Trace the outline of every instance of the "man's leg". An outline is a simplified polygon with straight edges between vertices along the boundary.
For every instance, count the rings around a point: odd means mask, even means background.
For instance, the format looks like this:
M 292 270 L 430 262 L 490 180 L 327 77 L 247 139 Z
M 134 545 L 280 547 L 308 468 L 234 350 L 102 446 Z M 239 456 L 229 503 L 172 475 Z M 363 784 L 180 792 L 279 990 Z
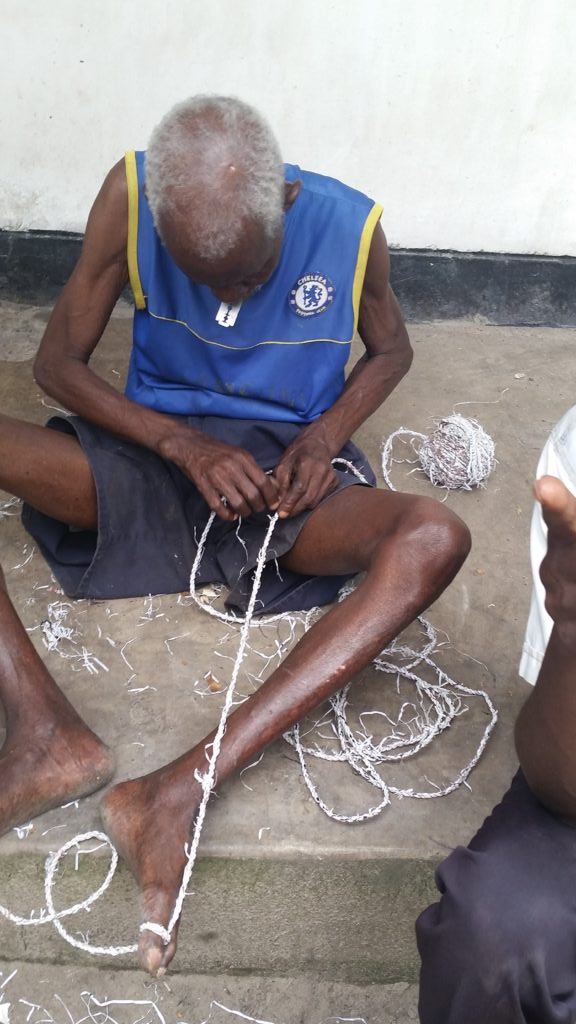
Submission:
M 469 548 L 469 534 L 464 524 L 438 501 L 351 486 L 322 505 L 309 518 L 291 552 L 283 560 L 288 568 L 309 574 L 342 574 L 365 570 L 366 575 L 359 587 L 315 624 L 257 692 L 230 715 L 218 763 L 219 785 L 330 695 L 340 689 L 443 591 L 463 563 Z M 212 741 L 210 735 L 178 760 L 147 777 L 119 785 L 108 794 L 102 807 L 104 822 L 115 844 L 132 868 L 141 888 L 143 919 L 166 925 L 175 902 L 185 862 L 184 849 L 201 792 L 194 772 L 206 770 L 205 746 Z M 175 953 L 176 936 L 166 948 L 158 936 L 144 931 L 139 945 L 142 965 L 153 974 L 166 967 Z
M 442 899 L 423 913 L 417 923 L 417 936 L 422 960 L 420 1010 L 422 1024 L 571 1024 L 576 1020 L 576 827 L 544 807 L 531 791 L 521 771 L 502 801 L 466 849 L 457 848 L 440 867 L 436 876 Z M 521 712 L 519 722 L 529 709 L 532 719 L 517 745 L 524 766 L 540 765 L 540 780 L 551 777 L 542 790 L 574 807 L 574 614 L 574 554 L 576 538 L 576 500 L 559 481 L 544 477 L 537 489 L 548 523 L 548 553 L 541 570 L 549 609 L 556 622 L 536 686 Z M 557 643 L 559 625 L 571 642 Z
M 47 810 L 95 791 L 108 782 L 113 772 L 113 760 L 109 751 L 82 721 L 72 706 L 60 691 L 42 663 L 17 615 L 8 595 L 3 574 L 0 568 L 0 701 L 4 707 L 6 722 L 6 739 L 0 755 L 0 835 Z
M 0 415 L 0 488 L 24 500 L 40 511 L 74 527 L 88 530 L 97 528 L 97 506 L 95 486 L 89 464 L 78 441 L 74 437 L 49 429 Z

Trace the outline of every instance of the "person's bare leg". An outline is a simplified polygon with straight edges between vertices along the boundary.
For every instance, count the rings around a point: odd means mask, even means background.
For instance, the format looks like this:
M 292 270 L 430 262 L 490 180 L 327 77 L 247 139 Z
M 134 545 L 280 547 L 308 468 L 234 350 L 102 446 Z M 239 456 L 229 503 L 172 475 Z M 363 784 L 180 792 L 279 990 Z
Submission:
M 72 706 L 60 691 L 40 659 L 19 619 L 7 593 L 4 577 L 0 567 L 0 700 L 4 708 L 6 721 L 6 739 L 0 755 L 0 835 L 49 809 L 91 793 L 107 783 L 113 774 L 113 759 L 109 750 L 82 721 Z
M 312 627 L 263 685 L 229 717 L 218 763 L 219 785 L 326 698 L 341 688 L 444 590 L 463 562 L 469 550 L 469 534 L 464 524 L 439 502 L 353 486 L 329 500 L 312 514 L 283 564 L 296 571 L 314 574 L 341 574 L 366 570 L 364 581 L 344 602 L 336 605 Z M 205 748 L 213 738 L 209 735 L 188 753 L 149 776 L 118 785 L 106 796 L 102 806 L 103 821 L 115 845 L 134 871 L 141 890 L 143 919 L 166 925 L 172 912 L 185 864 L 184 848 L 201 794 L 194 772 L 206 770 Z M 176 934 L 167 947 L 155 933 L 144 931 L 140 940 L 140 963 L 152 974 L 163 972 L 175 953 Z
M 70 525 L 83 529 L 97 529 L 97 503 L 95 486 L 89 463 L 78 441 L 70 435 L 0 415 L 0 488 L 24 500 L 40 511 Z

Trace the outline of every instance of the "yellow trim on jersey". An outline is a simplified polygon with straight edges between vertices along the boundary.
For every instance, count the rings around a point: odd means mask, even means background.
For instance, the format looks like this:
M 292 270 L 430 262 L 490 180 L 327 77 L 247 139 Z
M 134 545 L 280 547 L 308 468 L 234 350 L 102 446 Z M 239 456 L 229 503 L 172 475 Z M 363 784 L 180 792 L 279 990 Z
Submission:
M 383 207 L 379 204 L 375 203 L 370 211 L 365 222 L 360 241 L 353 285 L 354 332 L 357 330 L 359 315 L 360 302 L 364 281 L 370 247 L 374 230 L 383 212 Z
M 240 353 L 263 346 L 275 345 L 278 346 L 296 346 L 324 342 L 342 346 L 350 346 L 352 339 L 345 341 L 327 338 L 306 339 L 298 341 L 278 340 L 266 340 L 249 345 L 241 346 L 227 345 L 223 343 L 208 339 L 199 334 L 186 322 L 175 318 L 167 317 L 155 313 L 148 308 L 148 314 L 153 318 L 161 321 L 173 323 L 183 327 L 198 340 L 209 345 L 222 348 Z
M 128 190 L 128 223 L 127 256 L 130 283 L 133 294 L 136 309 L 144 309 L 146 304 L 139 273 L 137 252 L 138 234 L 138 211 L 139 195 L 136 156 L 134 151 L 128 151 L 125 155 L 125 165 Z

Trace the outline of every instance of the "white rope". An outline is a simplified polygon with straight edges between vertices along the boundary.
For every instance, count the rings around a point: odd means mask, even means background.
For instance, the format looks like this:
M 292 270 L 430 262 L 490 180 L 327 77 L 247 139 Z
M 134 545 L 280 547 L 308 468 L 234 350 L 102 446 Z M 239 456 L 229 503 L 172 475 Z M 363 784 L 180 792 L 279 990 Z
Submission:
M 422 470 L 434 485 L 445 488 L 470 490 L 484 485 L 495 464 L 495 446 L 493 441 L 477 420 L 455 413 L 436 422 L 436 428 L 428 435 L 402 427 L 393 432 L 387 439 L 382 448 L 382 471 L 385 482 L 391 490 L 396 490 L 390 478 L 390 471 L 393 463 L 407 462 Z M 416 459 L 393 459 L 393 443 L 397 437 L 409 437 L 411 446 L 415 454 Z
M 271 517 L 263 543 L 259 551 L 249 603 L 243 623 L 235 662 L 220 719 L 211 747 L 207 770 L 203 775 L 198 777 L 202 787 L 202 799 L 195 819 L 193 835 L 188 854 L 180 890 L 163 940 L 167 944 L 181 913 L 188 886 L 196 858 L 208 802 L 215 787 L 217 762 L 226 728 L 227 720 L 231 708 L 239 672 L 243 661 L 255 605 L 271 537 L 278 518 L 276 514 Z M 202 538 L 204 542 L 216 513 L 212 513 Z M 150 922 L 145 922 L 141 927 L 141 931 L 150 929 Z
M 419 618 L 429 637 L 427 646 L 419 653 L 406 646 L 398 647 L 393 644 L 372 662 L 376 669 L 408 680 L 415 685 L 424 717 L 417 721 L 417 727 L 407 733 L 397 732 L 401 722 L 392 723 L 393 732 L 376 744 L 363 728 L 358 736 L 349 725 L 347 714 L 349 684 L 331 698 L 329 704 L 335 720 L 334 731 L 339 742 L 339 749 L 328 751 L 315 747 L 303 747 L 298 724 L 283 737 L 297 750 L 304 780 L 313 799 L 327 816 L 342 823 L 357 823 L 376 817 L 390 804 L 392 795 L 400 798 L 429 799 L 447 795 L 464 783 L 480 759 L 499 715 L 486 691 L 471 689 L 453 680 L 436 665 L 429 655 L 436 642 L 436 634 L 430 623 Z M 487 706 L 490 716 L 476 753 L 453 781 L 443 787 L 436 787 L 433 791 L 415 792 L 413 787 L 403 789 L 386 783 L 376 768 L 382 764 L 407 760 L 429 745 L 435 737 L 450 726 L 457 715 L 462 713 L 461 701 L 454 697 L 454 691 L 471 696 L 480 697 Z M 323 800 L 309 772 L 305 755 L 328 761 L 346 761 L 357 775 L 382 793 L 382 799 L 366 811 L 354 814 L 338 813 Z M 421 662 L 431 668 L 437 677 L 437 684 L 429 683 L 410 670 Z M 409 666 L 399 666 L 384 658 L 391 655 L 400 655 L 416 659 Z M 422 703 L 423 696 L 428 697 L 432 716 Z
M 414 683 L 419 694 L 425 693 L 436 713 L 436 719 L 407 744 L 405 739 L 397 735 L 375 746 L 367 736 L 359 740 L 349 725 L 346 716 L 347 697 L 351 683 L 331 698 L 341 750 L 332 752 L 302 746 L 299 725 L 284 736 L 297 750 L 304 778 L 311 794 L 318 805 L 328 816 L 343 822 L 360 822 L 376 816 L 390 803 L 390 795 L 426 799 L 450 793 L 465 781 L 482 754 L 497 717 L 497 713 L 488 695 L 456 683 L 436 666 L 429 656 L 437 642 L 433 626 L 421 618 L 428 640 L 422 653 L 393 642 L 373 663 L 378 670 L 399 675 Z M 52 923 L 63 939 L 75 948 L 93 955 L 119 956 L 136 952 L 137 945 L 100 947 L 71 935 L 62 924 L 62 919 L 89 909 L 110 886 L 118 861 L 118 854 L 108 836 L 101 832 L 95 831 L 76 836 L 47 858 L 45 869 L 45 907 L 38 914 L 22 919 L 0 904 L 0 915 L 18 926 L 35 926 Z M 388 785 L 377 772 L 376 765 L 386 761 L 403 760 L 427 746 L 438 733 L 447 728 L 461 709 L 450 695 L 450 686 L 465 694 L 481 696 L 488 706 L 491 716 L 476 754 L 451 784 L 434 792 L 420 793 Z M 271 516 L 264 540 L 258 555 L 248 607 L 244 617 L 221 613 L 199 600 L 195 588 L 195 581 L 215 512 L 211 514 L 199 542 L 191 573 L 190 590 L 192 597 L 202 609 L 225 621 L 241 624 L 240 640 L 224 704 L 209 755 L 207 771 L 197 777 L 202 789 L 202 797 L 194 823 L 192 841 L 186 851 L 187 857 L 179 892 L 167 927 L 157 922 L 147 921 L 140 926 L 140 931 L 149 931 L 161 937 L 165 945 L 170 942 L 174 928 L 181 915 L 197 854 L 209 799 L 215 788 L 217 763 L 240 671 L 248 645 L 248 639 L 269 546 L 278 515 Z M 70 850 L 91 839 L 97 839 L 110 846 L 111 860 L 107 874 L 100 886 L 86 899 L 57 913 L 53 900 L 54 879 L 61 860 Z M 338 815 L 320 796 L 307 768 L 305 754 L 327 760 L 348 762 L 353 770 L 383 794 L 378 804 L 359 814 Z M 438 684 L 430 684 L 413 673 L 411 669 L 423 661 L 437 673 Z M 392 654 L 413 659 L 409 665 L 399 668 L 387 660 Z M 334 462 L 345 464 L 362 482 L 367 482 L 358 469 L 346 460 L 338 459 Z M 287 617 L 283 614 L 263 618 L 265 623 Z M 309 611 L 304 620 L 306 628 L 311 624 L 312 615 Z M 344 587 L 340 600 L 349 595 L 351 587 Z M 408 746 L 408 750 L 395 752 L 401 746 Z
M 89 909 L 103 894 L 108 888 L 115 873 L 118 862 L 118 854 L 107 835 L 97 830 L 77 835 L 62 846 L 57 853 L 50 854 L 46 861 L 44 886 L 45 894 L 45 907 L 40 910 L 37 917 L 33 911 L 28 919 L 14 914 L 5 907 L 0 905 L 0 915 L 13 924 L 22 927 L 38 926 L 52 923 L 64 939 L 74 947 L 93 954 L 107 954 L 115 956 L 137 951 L 137 945 L 108 948 L 96 947 L 85 941 L 79 941 L 65 929 L 61 923 L 62 919 Z M 82 843 L 95 838 L 110 847 L 111 859 L 107 874 L 98 888 L 84 900 L 57 912 L 54 907 L 53 896 L 54 881 L 60 861 L 73 848 L 78 849 Z
M 411 460 L 404 459 L 400 460 L 393 459 L 392 452 L 394 440 L 398 437 L 410 436 L 412 438 L 426 439 L 426 435 L 403 427 L 401 427 L 389 435 L 382 448 L 382 472 L 384 480 L 390 490 L 397 491 L 390 478 L 390 470 L 393 462 L 417 462 L 417 459 Z
M 190 594 L 196 605 L 203 611 L 221 621 L 242 626 L 245 621 L 245 617 L 234 613 L 221 611 L 199 597 L 196 587 L 196 580 L 199 568 L 204 552 L 207 538 L 217 513 L 212 512 L 209 518 L 200 538 L 190 575 Z M 259 616 L 258 625 L 262 626 L 276 622 L 286 617 L 286 612 L 273 615 Z M 274 518 L 274 525 L 278 518 L 276 514 Z

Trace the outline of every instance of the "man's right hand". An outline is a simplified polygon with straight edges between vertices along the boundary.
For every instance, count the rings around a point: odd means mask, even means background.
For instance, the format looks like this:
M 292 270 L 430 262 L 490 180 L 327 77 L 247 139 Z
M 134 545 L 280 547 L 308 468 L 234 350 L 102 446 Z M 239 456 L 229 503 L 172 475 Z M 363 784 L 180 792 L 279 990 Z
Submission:
M 515 729 L 516 748 L 520 764 L 529 786 L 540 801 L 554 813 L 576 828 L 576 749 L 574 742 L 576 713 L 576 499 L 560 480 L 551 476 L 544 476 L 535 483 L 535 495 L 541 506 L 548 533 L 547 551 L 540 568 L 540 576 L 546 591 L 546 608 L 554 623 L 535 686 L 520 712 Z
M 159 443 L 158 452 L 162 457 L 175 463 L 189 479 L 193 481 L 211 509 L 222 519 L 229 521 L 268 509 L 275 510 L 278 504 L 279 492 L 277 483 L 259 467 L 252 455 L 242 448 L 219 441 L 188 427 L 175 429 Z

